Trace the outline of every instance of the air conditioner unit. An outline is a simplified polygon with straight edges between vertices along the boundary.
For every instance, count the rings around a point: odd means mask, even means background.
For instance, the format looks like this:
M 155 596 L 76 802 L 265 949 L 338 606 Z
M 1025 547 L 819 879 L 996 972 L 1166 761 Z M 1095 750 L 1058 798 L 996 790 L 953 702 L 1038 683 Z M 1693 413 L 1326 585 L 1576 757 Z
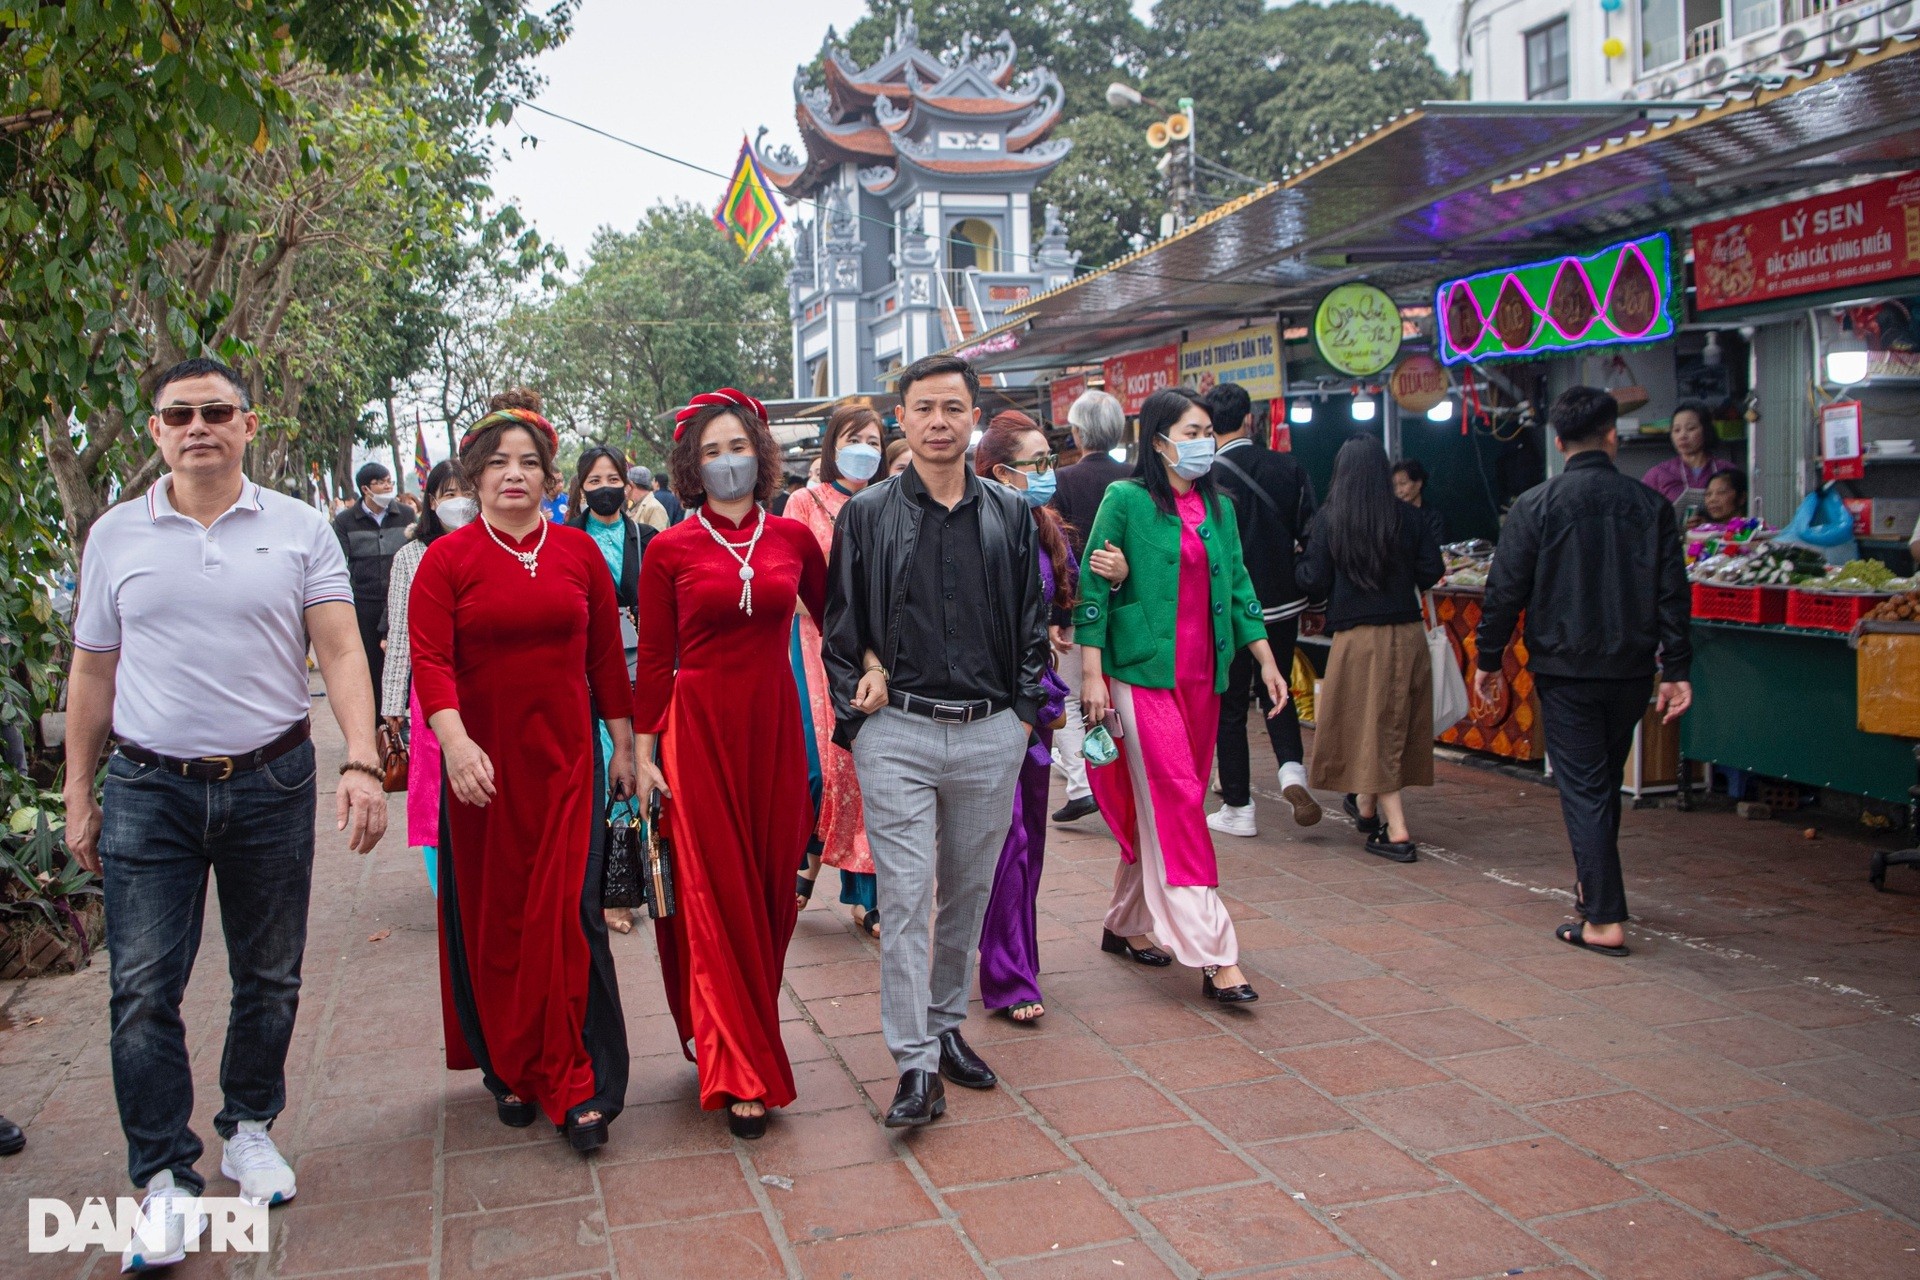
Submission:
M 1920 0 L 1900 0 L 1900 2 L 1887 6 L 1880 11 L 1879 20 L 1883 36 L 1891 36 L 1920 30 Z
M 1660 80 L 1654 94 L 1656 99 L 1674 99 L 1678 93 L 1679 87 L 1675 77 L 1667 76 Z
M 1826 50 L 1829 56 L 1839 56 L 1860 45 L 1875 43 L 1880 39 L 1881 17 L 1872 5 L 1865 0 L 1855 0 L 1854 3 L 1838 5 L 1825 14 Z
M 1824 56 L 1826 43 L 1825 32 L 1815 25 L 1816 19 L 1803 25 L 1784 28 L 1775 39 L 1774 46 L 1782 66 L 1793 67 L 1817 62 Z
M 1722 54 L 1716 53 L 1706 59 L 1697 74 L 1696 84 L 1706 88 L 1716 88 L 1722 83 L 1728 72 L 1728 59 Z
M 1739 64 L 1744 74 L 1750 76 L 1764 75 L 1778 64 L 1777 39 L 1763 38 L 1748 41 L 1742 44 L 1740 49 Z M 1911 0 L 1917 4 L 1920 0 Z

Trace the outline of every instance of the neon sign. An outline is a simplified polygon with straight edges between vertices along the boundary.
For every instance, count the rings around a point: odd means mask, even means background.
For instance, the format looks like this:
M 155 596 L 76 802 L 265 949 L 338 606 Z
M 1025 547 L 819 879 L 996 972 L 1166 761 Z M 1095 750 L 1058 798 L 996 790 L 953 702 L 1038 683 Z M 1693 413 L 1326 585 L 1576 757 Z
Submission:
M 1590 255 L 1563 257 L 1496 270 L 1440 283 L 1435 302 L 1440 359 L 1445 363 L 1539 356 L 1599 345 L 1653 342 L 1672 336 L 1675 330 L 1671 286 L 1672 256 L 1669 238 L 1664 232 L 1613 245 Z

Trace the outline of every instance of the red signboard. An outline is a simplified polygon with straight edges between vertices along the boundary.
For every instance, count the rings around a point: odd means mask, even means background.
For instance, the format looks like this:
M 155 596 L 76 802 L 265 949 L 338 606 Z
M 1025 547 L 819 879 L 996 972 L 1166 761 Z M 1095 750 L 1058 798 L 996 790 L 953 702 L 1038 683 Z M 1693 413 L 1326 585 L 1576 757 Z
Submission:
M 1054 380 L 1050 386 L 1050 398 L 1051 420 L 1055 427 L 1064 427 L 1068 421 L 1068 413 L 1072 404 L 1088 388 L 1085 376 L 1075 375 Z
M 1104 361 L 1103 368 L 1105 389 L 1121 401 L 1125 413 L 1130 416 L 1137 414 L 1145 401 L 1153 392 L 1176 385 L 1179 380 L 1179 348 L 1176 343 L 1163 347 L 1116 356 Z
M 1697 311 L 1842 288 L 1867 285 L 1920 274 L 1920 174 L 1911 174 L 1831 194 L 1792 202 L 1743 216 L 1705 224 L 1692 229 Z

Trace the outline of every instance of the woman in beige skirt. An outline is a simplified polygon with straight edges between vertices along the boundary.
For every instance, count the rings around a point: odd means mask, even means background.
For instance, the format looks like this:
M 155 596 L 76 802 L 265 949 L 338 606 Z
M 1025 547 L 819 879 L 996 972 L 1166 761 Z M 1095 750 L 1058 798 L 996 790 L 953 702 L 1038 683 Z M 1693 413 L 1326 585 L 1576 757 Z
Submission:
M 1346 792 L 1346 806 L 1370 852 L 1397 862 L 1414 862 L 1417 855 L 1400 794 L 1404 787 L 1432 785 L 1432 674 L 1418 596 L 1438 581 L 1445 568 L 1430 525 L 1418 510 L 1394 497 L 1389 461 L 1378 438 L 1357 435 L 1340 449 L 1326 502 L 1310 523 L 1296 579 L 1311 600 L 1325 603 L 1332 652 L 1318 698 L 1311 786 Z

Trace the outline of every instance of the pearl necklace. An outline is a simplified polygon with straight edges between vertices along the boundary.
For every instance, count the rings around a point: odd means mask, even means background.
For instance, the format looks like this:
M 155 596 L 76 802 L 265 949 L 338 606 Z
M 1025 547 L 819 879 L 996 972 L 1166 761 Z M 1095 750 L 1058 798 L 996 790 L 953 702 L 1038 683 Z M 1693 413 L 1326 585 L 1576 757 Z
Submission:
M 546 538 L 549 522 L 543 515 L 540 521 L 540 535 L 539 540 L 531 551 L 517 551 L 500 537 L 491 524 L 483 518 L 482 523 L 491 539 L 521 563 L 531 577 L 537 577 L 537 560 Z
M 754 571 L 749 562 L 767 523 L 765 514 L 761 513 L 758 523 L 752 536 L 745 545 L 744 553 L 734 544 L 728 541 L 708 520 L 703 509 L 697 512 L 698 521 L 719 545 L 727 550 L 739 564 L 738 575 L 743 584 L 739 606 L 748 616 L 752 616 L 752 583 Z

